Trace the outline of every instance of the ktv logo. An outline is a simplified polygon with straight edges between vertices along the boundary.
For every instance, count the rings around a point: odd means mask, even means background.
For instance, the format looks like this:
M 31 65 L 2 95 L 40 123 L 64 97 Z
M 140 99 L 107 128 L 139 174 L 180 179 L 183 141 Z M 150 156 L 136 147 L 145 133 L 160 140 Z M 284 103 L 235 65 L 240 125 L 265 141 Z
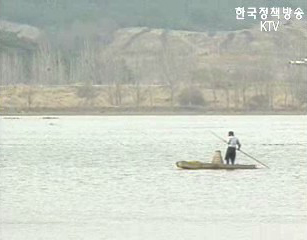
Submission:
M 276 21 L 261 21 L 260 26 L 260 30 L 263 32 L 278 31 L 279 25 L 280 25 L 280 21 L 274 22 Z

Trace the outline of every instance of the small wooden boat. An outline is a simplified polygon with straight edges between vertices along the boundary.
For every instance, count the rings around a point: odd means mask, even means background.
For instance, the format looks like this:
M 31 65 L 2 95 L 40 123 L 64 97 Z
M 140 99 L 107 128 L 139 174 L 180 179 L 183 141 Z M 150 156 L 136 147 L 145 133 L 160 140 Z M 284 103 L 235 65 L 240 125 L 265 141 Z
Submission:
M 197 161 L 180 161 L 175 163 L 178 168 L 185 169 L 195 170 L 200 169 L 210 169 L 217 170 L 224 169 L 228 170 L 243 169 L 255 169 L 257 168 L 256 165 L 247 165 L 237 164 L 231 165 L 223 164 L 209 163 L 205 163 Z

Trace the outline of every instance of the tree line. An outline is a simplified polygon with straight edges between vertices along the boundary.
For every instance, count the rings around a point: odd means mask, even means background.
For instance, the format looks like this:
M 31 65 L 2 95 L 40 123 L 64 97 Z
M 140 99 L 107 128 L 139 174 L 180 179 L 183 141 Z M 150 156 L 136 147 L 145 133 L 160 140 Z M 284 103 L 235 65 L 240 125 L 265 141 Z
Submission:
M 307 68 L 295 66 L 288 64 L 288 58 L 274 55 L 268 57 L 261 54 L 252 61 L 235 61 L 231 64 L 227 63 L 208 63 L 200 66 L 197 60 L 196 54 L 192 51 L 184 55 L 177 49 L 172 48 L 167 42 L 158 50 L 149 55 L 144 55 L 140 52 L 133 56 L 123 54 L 119 49 L 112 48 L 85 40 L 81 51 L 73 56 L 68 56 L 60 50 L 54 48 L 47 42 L 43 42 L 39 45 L 38 50 L 29 55 L 22 54 L 17 51 L 0 54 L 0 85 L 5 86 L 20 85 L 53 87 L 60 86 L 78 86 L 78 96 L 90 101 L 97 97 L 101 85 L 108 91 L 110 104 L 116 106 L 121 106 L 129 87 L 136 106 L 140 106 L 145 98 L 149 99 L 150 106 L 154 106 L 154 100 L 157 89 L 162 87 L 167 93 L 170 106 L 196 106 L 205 107 L 209 105 L 218 108 L 222 106 L 226 109 L 275 109 L 277 104 L 289 108 L 306 106 L 307 86 Z M 221 58 L 225 57 L 228 53 L 222 53 L 220 49 L 217 54 L 221 54 Z

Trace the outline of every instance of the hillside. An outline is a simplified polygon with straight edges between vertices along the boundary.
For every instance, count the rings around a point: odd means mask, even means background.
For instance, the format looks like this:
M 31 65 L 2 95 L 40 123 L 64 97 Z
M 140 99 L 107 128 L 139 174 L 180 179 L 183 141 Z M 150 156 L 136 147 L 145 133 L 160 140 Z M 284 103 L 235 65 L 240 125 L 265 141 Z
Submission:
M 0 3 L 0 18 L 10 21 L 26 24 L 41 28 L 51 33 L 65 29 L 67 31 L 75 22 L 80 22 L 100 28 L 109 25 L 117 28 L 138 27 L 144 27 L 196 31 L 213 31 L 236 30 L 250 27 L 255 22 L 251 21 L 236 21 L 234 11 L 235 8 L 240 6 L 249 7 L 284 7 L 301 8 L 307 11 L 307 2 L 304 0 L 256 0 L 233 0 L 229 1 L 221 0 L 209 0 L 205 1 L 197 0 L 156 0 L 154 1 L 146 0 L 48 0 L 2 0 Z
M 18 52 L 22 48 L 15 44 L 15 53 L 4 51 L 1 55 L 2 64 L 0 78 L 2 85 L 9 85 L 3 88 L 1 98 L 3 109 L 24 109 L 21 111 L 38 108 L 60 109 L 76 109 L 112 107 L 158 106 L 162 107 L 187 106 L 199 106 L 205 109 L 223 111 L 232 109 L 238 111 L 262 110 L 269 111 L 285 109 L 306 109 L 306 68 L 288 65 L 290 60 L 304 58 L 307 54 L 307 32 L 304 21 L 284 23 L 278 32 L 260 33 L 258 24 L 249 29 L 214 33 L 144 28 L 129 28 L 119 29 L 113 32 L 107 43 L 100 40 L 84 39 L 79 50 L 69 53 L 53 46 L 50 39 L 33 37 L 21 38 L 11 29 L 12 35 L 23 43 L 31 44 L 32 48 L 26 56 Z M 33 86 L 32 90 L 22 87 L 16 90 L 10 89 L 12 84 L 25 84 Z M 42 30 L 33 31 L 35 36 L 46 36 Z M 4 31 L 0 32 L 1 40 Z M 61 85 L 61 88 L 50 86 Z M 51 99 L 62 99 L 55 102 Z M 44 91 L 40 86 L 46 86 Z M 16 96 L 11 92 L 17 91 Z M 102 87 L 91 87 L 97 85 Z

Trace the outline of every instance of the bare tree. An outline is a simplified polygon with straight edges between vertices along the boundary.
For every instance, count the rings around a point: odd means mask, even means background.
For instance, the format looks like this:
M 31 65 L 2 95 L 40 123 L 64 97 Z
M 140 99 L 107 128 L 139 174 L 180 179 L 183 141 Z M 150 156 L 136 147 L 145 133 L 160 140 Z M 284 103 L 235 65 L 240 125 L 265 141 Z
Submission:
M 105 56 L 104 63 L 105 65 L 103 73 L 103 77 L 105 78 L 108 85 L 108 90 L 109 100 L 112 105 L 120 106 L 122 104 L 123 94 L 123 84 L 129 82 L 130 75 L 131 75 L 127 66 L 126 61 L 115 52 L 108 52 Z

